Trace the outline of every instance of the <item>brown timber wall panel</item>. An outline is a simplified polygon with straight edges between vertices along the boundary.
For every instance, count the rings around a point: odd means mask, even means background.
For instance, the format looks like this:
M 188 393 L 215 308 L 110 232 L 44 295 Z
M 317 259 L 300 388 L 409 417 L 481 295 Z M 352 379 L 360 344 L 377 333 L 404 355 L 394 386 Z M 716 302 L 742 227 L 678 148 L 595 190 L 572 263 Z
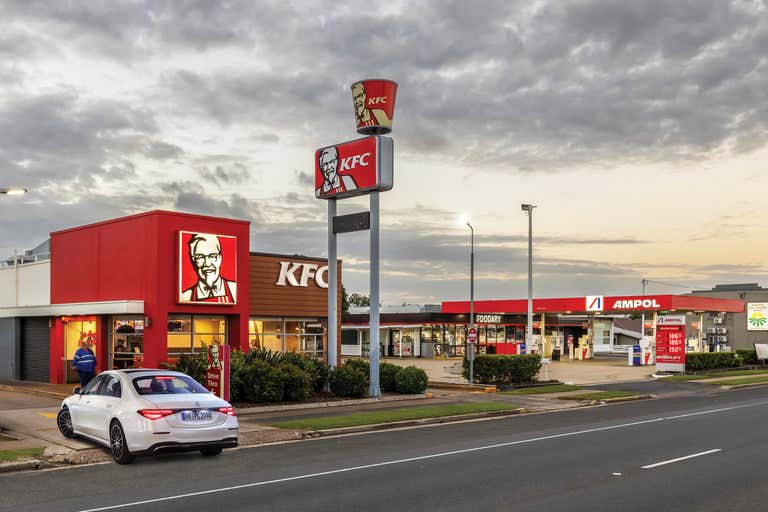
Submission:
M 323 267 L 326 263 L 322 260 L 290 256 L 280 256 L 250 255 L 250 293 L 249 302 L 251 315 L 258 316 L 288 316 L 327 317 L 327 289 L 319 287 L 313 279 L 308 280 L 308 287 L 276 286 L 280 272 L 280 265 L 283 261 L 313 264 Z M 339 292 L 337 296 L 340 312 L 341 304 L 341 284 L 342 280 L 341 261 L 337 266 L 338 271 L 337 278 Z M 297 270 L 296 279 L 300 278 L 301 270 Z

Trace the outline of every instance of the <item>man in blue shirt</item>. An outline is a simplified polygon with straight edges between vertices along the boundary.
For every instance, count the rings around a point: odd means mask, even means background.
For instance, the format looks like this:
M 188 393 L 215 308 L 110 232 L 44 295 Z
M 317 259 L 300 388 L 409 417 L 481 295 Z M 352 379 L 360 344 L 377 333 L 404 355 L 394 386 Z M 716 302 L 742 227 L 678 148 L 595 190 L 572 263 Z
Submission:
M 76 352 L 73 359 L 72 366 L 79 372 L 81 387 L 84 387 L 95 375 L 95 371 L 96 359 L 94 353 L 87 342 L 83 342 L 80 348 Z

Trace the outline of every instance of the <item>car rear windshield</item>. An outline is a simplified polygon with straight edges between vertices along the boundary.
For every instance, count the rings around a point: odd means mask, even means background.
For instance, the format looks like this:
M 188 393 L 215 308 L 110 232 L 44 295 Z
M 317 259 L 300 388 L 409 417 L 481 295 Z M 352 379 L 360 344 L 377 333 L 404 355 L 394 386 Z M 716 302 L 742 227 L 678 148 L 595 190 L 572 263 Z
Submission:
M 137 377 L 133 379 L 133 384 L 139 395 L 156 395 L 179 394 L 209 393 L 209 391 L 192 378 L 187 376 L 173 375 L 151 375 L 147 376 Z

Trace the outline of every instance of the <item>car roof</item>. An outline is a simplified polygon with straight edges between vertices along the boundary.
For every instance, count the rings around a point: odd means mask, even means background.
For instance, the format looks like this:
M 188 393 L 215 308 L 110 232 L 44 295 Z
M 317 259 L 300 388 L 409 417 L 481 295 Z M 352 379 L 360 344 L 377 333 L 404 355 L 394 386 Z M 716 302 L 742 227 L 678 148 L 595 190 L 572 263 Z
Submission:
M 160 375 L 187 375 L 183 373 L 173 370 L 151 369 L 121 369 L 119 370 L 111 370 L 117 373 L 122 374 L 128 376 L 137 376 Z

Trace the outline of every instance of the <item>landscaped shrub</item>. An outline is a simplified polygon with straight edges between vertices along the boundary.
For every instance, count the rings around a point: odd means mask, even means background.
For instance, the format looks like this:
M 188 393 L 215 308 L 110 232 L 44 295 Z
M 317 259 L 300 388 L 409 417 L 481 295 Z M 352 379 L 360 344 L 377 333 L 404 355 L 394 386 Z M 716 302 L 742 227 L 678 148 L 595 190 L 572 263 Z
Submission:
M 685 367 L 686 371 L 699 371 L 723 368 L 729 368 L 741 366 L 743 362 L 742 358 L 735 352 L 713 352 L 709 353 L 685 353 L 686 360 Z
M 308 355 L 296 353 L 284 353 L 283 362 L 293 365 L 303 370 L 309 375 L 313 390 L 316 392 L 322 391 L 328 381 L 329 371 L 329 367 L 326 363 Z
M 368 373 L 363 371 L 358 365 L 343 364 L 332 371 L 329 379 L 331 391 L 337 396 L 342 397 L 350 397 L 359 398 L 367 396 L 369 383 Z
M 392 392 L 396 391 L 396 377 L 403 367 L 389 363 L 381 363 L 379 369 L 380 387 L 382 391 L 387 391 Z
M 286 354 L 279 352 L 263 348 L 259 348 L 250 351 L 247 356 L 248 362 L 252 360 L 260 360 L 275 366 L 283 362 Z
M 348 359 L 343 362 L 343 365 L 353 367 L 358 369 L 362 371 L 368 376 L 370 372 L 370 366 L 368 361 L 363 359 Z
M 202 385 L 205 385 L 205 375 L 208 364 L 207 352 L 203 350 L 204 351 L 197 352 L 193 355 L 189 354 L 182 354 L 176 362 L 173 369 L 188 375 Z
M 395 376 L 396 389 L 399 393 L 408 394 L 413 394 L 422 393 L 426 390 L 428 381 L 426 372 L 422 369 L 414 366 L 402 368 Z
M 230 402 L 239 402 L 243 400 L 243 376 L 248 367 L 246 363 L 246 356 L 240 349 L 234 349 L 230 355 Z
M 281 368 L 269 364 L 262 360 L 256 359 L 251 362 L 241 376 L 242 382 L 242 392 L 243 398 L 247 401 L 259 403 L 262 402 L 278 402 L 283 400 L 284 394 L 284 373 Z
M 292 364 L 284 363 L 278 366 L 283 387 L 283 400 L 288 401 L 299 402 L 307 400 L 312 395 L 312 382 L 309 373 L 298 367 Z
M 736 352 L 743 360 L 743 364 L 748 365 L 756 365 L 762 363 L 757 358 L 756 351 L 753 349 L 737 349 Z
M 541 359 L 539 355 L 476 355 L 474 363 L 474 380 L 480 383 L 502 385 L 535 383 L 541 365 Z M 463 369 L 464 378 L 469 378 L 469 364 L 465 359 Z

